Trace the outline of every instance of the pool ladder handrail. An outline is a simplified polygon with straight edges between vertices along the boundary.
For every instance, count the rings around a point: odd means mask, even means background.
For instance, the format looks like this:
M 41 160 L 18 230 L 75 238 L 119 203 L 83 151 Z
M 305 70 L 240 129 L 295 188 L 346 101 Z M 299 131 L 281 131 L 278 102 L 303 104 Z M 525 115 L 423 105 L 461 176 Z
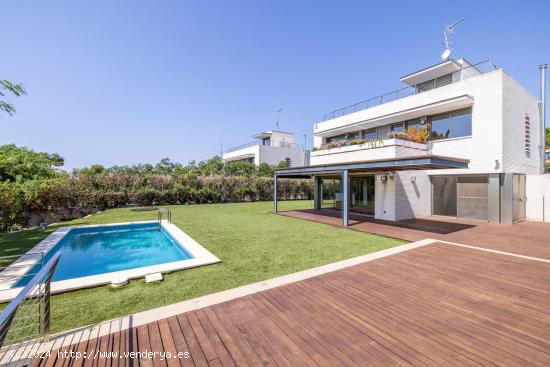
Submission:
M 163 218 L 163 213 L 166 212 L 168 223 L 172 224 L 172 213 L 170 209 L 166 208 L 159 208 L 158 211 L 158 227 L 159 231 L 161 229 L 161 225 Z

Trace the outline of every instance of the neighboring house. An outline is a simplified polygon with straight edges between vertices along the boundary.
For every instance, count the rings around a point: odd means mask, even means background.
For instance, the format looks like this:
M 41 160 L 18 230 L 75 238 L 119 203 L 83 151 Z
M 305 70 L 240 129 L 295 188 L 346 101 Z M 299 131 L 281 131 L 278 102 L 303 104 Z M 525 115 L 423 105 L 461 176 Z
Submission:
M 292 133 L 273 130 L 256 134 L 251 137 L 255 140 L 250 142 L 227 150 L 223 155 L 224 162 L 241 161 L 253 163 L 257 165 L 261 163 L 267 163 L 271 165 L 276 165 L 283 161 L 285 161 L 289 167 L 294 167 L 303 166 L 307 164 L 308 153 L 304 147 L 294 142 L 294 134 Z
M 547 147 L 545 151 L 545 159 L 546 165 L 550 165 L 550 147 Z
M 543 175 L 542 132 L 539 101 L 507 73 L 488 62 L 473 65 L 464 59 L 446 61 L 402 77 L 400 80 L 409 86 L 395 92 L 370 99 L 326 115 L 324 120 L 314 125 L 314 147 L 311 154 L 311 166 L 295 169 L 284 169 L 276 171 L 276 178 L 289 177 L 314 177 L 315 209 L 342 209 L 343 226 L 348 224 L 348 211 L 391 221 L 434 215 L 483 220 L 496 223 L 511 223 L 532 217 L 539 219 L 539 209 L 532 209 L 533 214 L 528 216 L 526 207 L 529 185 L 544 187 L 550 180 L 526 179 Z M 540 190 L 533 193 L 534 202 L 539 203 Z

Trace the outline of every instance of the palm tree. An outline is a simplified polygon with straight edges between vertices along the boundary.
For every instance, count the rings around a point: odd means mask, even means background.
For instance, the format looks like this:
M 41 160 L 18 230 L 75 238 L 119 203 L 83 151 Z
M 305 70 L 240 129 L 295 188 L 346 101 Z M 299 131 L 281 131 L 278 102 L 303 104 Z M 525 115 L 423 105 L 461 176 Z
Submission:
M 15 84 L 7 80 L 0 80 L 0 97 L 5 96 L 5 91 L 9 92 L 18 97 L 26 94 L 26 92 L 22 85 L 23 84 Z M 0 110 L 12 115 L 16 112 L 15 107 L 11 104 L 5 101 L 0 99 Z

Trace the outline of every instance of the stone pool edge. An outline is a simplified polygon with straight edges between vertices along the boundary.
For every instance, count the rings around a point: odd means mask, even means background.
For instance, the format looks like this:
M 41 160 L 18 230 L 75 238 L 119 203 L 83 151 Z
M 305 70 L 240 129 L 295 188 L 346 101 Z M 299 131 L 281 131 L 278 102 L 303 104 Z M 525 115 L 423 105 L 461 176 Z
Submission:
M 222 261 L 206 249 L 174 224 L 163 220 L 161 224 L 164 229 L 171 234 L 178 244 L 193 256 L 193 258 L 184 260 L 126 270 L 52 282 L 51 289 L 52 293 L 58 293 L 101 285 L 110 284 L 114 278 L 126 277 L 130 279 L 136 279 L 152 273 L 166 273 L 217 263 Z M 36 256 L 41 253 L 47 254 L 58 242 L 74 228 L 87 228 L 115 226 L 133 224 L 158 223 L 154 221 L 144 221 L 128 222 L 93 225 L 63 226 L 59 228 L 24 254 L 0 273 L 0 279 L 5 277 L 14 279 L 7 282 L 1 282 L 0 287 L 8 287 L 16 282 L 39 262 L 42 256 Z M 23 287 L 0 290 L 0 302 L 6 302 L 16 297 Z

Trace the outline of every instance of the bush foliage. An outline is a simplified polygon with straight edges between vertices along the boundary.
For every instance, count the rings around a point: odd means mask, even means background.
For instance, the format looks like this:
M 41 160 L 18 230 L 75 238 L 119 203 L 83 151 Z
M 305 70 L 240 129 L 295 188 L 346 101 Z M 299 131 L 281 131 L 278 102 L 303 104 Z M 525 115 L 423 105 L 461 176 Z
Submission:
M 194 204 L 273 200 L 273 174 L 275 167 L 264 164 L 257 167 L 253 164 L 240 162 L 224 164 L 218 156 L 200 163 L 191 162 L 186 166 L 164 159 L 156 165 L 142 165 L 105 168 L 101 164 L 74 171 L 70 174 L 55 170 L 50 165 L 51 171 L 44 171 L 44 165 L 35 168 L 41 173 L 38 179 L 32 174 L 26 174 L 25 179 L 7 180 L 0 180 L 0 232 L 15 230 L 34 223 L 31 218 L 49 221 L 69 219 L 95 211 L 119 207 L 182 204 Z M 279 183 L 279 199 L 312 199 L 312 186 L 310 180 L 289 180 L 281 179 Z

